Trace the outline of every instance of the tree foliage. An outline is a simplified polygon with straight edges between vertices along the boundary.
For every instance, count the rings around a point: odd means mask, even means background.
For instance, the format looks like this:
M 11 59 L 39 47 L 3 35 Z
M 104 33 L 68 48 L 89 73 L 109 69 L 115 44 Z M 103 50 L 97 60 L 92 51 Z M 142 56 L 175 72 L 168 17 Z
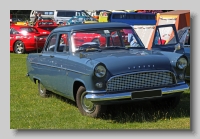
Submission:
M 31 10 L 10 10 L 10 14 L 30 14 Z

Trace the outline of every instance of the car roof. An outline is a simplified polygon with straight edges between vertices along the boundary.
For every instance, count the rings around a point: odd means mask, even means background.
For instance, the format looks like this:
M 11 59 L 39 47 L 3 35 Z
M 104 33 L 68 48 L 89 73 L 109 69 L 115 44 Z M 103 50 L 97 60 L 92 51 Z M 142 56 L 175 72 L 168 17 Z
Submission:
M 111 22 L 107 22 L 105 23 L 101 23 L 85 24 L 77 24 L 71 25 L 61 26 L 57 28 L 56 28 L 51 32 L 66 31 L 70 31 L 68 32 L 72 31 L 87 30 L 97 29 L 108 28 L 115 28 L 119 27 L 126 28 L 132 28 L 131 26 L 125 23 Z

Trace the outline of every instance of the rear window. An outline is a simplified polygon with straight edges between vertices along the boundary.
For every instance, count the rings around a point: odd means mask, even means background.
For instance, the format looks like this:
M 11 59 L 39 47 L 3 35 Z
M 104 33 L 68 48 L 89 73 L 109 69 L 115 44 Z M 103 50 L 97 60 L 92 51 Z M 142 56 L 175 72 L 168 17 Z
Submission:
M 58 11 L 57 13 L 57 17 L 71 17 L 75 16 L 75 11 Z
M 51 31 L 57 27 L 39 27 L 44 30 Z

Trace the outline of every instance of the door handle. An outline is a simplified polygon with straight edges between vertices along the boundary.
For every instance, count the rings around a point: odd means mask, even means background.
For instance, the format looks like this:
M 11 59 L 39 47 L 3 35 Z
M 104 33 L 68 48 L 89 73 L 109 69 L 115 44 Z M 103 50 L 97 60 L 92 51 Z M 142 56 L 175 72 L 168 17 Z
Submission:
M 51 58 L 55 57 L 53 56 L 55 55 L 50 55 Z

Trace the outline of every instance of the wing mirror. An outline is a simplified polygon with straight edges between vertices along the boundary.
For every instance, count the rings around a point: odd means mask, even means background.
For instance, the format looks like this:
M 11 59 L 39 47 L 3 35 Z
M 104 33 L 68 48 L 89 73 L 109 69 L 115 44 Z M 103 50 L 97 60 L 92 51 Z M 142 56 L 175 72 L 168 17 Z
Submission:
M 176 52 L 176 51 L 181 49 L 181 44 L 179 43 L 175 45 L 175 49 L 174 52 Z

